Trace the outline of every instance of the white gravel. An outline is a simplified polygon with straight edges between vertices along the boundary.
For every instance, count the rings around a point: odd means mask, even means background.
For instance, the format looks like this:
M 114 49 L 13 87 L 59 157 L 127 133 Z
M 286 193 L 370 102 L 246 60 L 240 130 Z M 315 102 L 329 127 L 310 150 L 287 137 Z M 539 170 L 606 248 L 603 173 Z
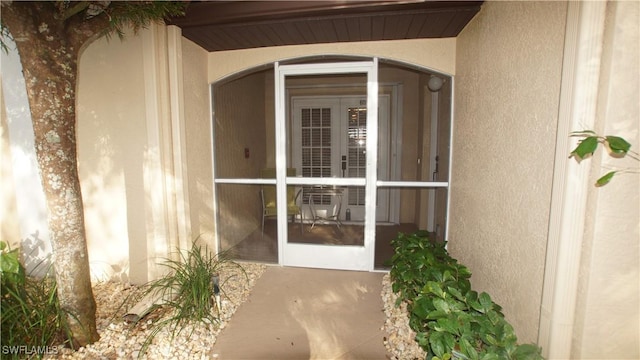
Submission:
M 220 322 L 216 324 L 190 323 L 185 329 L 173 338 L 170 330 L 166 327 L 155 336 L 146 353 L 140 356 L 140 349 L 152 330 L 150 326 L 162 316 L 161 311 L 153 312 L 134 325 L 121 320 L 127 309 L 119 306 L 130 296 L 135 297 L 138 288 L 117 282 L 105 282 L 94 285 L 93 290 L 97 305 L 97 328 L 101 340 L 75 351 L 59 347 L 57 353 L 45 356 L 46 359 L 181 359 L 210 359 L 212 347 L 219 333 L 227 324 L 239 305 L 246 300 L 255 282 L 264 272 L 267 266 L 263 264 L 241 263 L 246 275 L 239 269 L 233 266 L 225 267 L 220 274 L 221 289 L 224 293 L 221 300 Z
M 215 359 L 211 352 L 218 335 L 225 327 L 240 304 L 247 299 L 255 282 L 265 272 L 266 264 L 242 263 L 246 276 L 236 267 L 229 267 L 221 272 L 220 284 L 224 284 L 222 289 L 226 295 L 222 297 L 222 309 L 219 323 L 213 324 L 191 323 L 174 338 L 166 327 L 157 334 L 145 353 L 140 356 L 140 349 L 152 330 L 151 325 L 164 316 L 161 310 L 153 312 L 134 325 L 121 320 L 128 308 L 119 306 L 129 297 L 134 298 L 137 292 L 137 287 L 117 282 L 106 282 L 95 284 L 93 290 L 97 305 L 97 328 L 101 337 L 99 341 L 75 351 L 58 346 L 56 354 L 47 354 L 44 359 L 169 359 L 173 360 L 192 359 Z M 388 273 L 383 278 L 381 295 L 384 305 L 386 319 L 383 329 L 386 333 L 384 344 L 394 360 L 402 360 L 425 359 L 425 353 L 414 340 L 415 334 L 409 327 L 406 305 L 395 306 L 397 296 L 392 292 Z
M 388 334 L 384 343 L 388 352 L 393 356 L 391 359 L 404 360 L 426 359 L 426 352 L 415 342 L 415 332 L 410 328 L 408 315 L 405 302 L 396 307 L 396 301 L 398 297 L 392 290 L 389 274 L 386 274 L 383 279 L 381 295 L 383 301 L 386 318 L 383 330 Z

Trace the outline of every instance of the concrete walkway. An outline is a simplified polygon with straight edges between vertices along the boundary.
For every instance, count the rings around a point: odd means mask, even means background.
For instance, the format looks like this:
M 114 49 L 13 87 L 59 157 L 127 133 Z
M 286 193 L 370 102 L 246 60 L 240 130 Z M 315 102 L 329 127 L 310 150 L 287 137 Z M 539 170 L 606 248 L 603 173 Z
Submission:
M 383 273 L 376 273 L 279 267 L 274 266 L 268 268 L 255 285 L 248 300 L 240 306 L 226 328 L 221 332 L 213 349 L 214 358 L 225 360 L 274 359 L 354 359 L 381 360 L 389 358 L 383 344 L 384 334 L 381 329 L 385 320 L 380 292 Z

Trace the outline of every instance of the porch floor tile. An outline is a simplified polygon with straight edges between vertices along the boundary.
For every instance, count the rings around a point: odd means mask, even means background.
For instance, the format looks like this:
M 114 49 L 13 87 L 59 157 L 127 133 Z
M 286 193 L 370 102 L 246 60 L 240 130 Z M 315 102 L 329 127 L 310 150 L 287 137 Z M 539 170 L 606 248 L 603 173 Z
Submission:
M 330 270 L 269 266 L 255 285 L 249 298 L 238 309 L 225 329 L 221 332 L 213 349 L 213 355 L 222 360 L 259 359 L 390 359 L 383 343 L 384 334 L 381 329 L 385 321 L 381 293 L 383 273 Z

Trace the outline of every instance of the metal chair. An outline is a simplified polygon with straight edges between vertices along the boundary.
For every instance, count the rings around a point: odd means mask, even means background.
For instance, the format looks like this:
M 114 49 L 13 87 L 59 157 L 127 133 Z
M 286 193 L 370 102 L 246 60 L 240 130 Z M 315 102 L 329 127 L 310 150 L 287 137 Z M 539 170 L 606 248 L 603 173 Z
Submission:
M 277 217 L 276 196 L 276 189 L 275 185 L 262 185 L 260 192 L 262 207 L 262 236 L 264 236 L 264 231 L 265 217 Z M 300 219 L 300 227 L 301 235 L 303 230 L 301 206 L 298 205 L 298 198 L 303 190 L 301 189 L 296 192 L 296 188 L 293 186 L 287 186 L 287 216 L 291 216 L 291 222 L 294 223 L 297 215 Z M 261 171 L 261 178 L 275 178 L 275 169 L 271 168 L 266 168 Z M 287 176 L 296 176 L 296 168 L 287 168 Z

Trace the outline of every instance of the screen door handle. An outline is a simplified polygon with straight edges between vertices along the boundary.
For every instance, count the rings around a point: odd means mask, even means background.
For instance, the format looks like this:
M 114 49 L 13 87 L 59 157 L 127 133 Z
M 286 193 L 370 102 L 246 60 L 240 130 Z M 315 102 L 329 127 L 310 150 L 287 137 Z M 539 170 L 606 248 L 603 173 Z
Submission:
M 346 156 L 344 155 L 342 155 L 342 177 L 345 177 L 345 173 L 347 166 Z

